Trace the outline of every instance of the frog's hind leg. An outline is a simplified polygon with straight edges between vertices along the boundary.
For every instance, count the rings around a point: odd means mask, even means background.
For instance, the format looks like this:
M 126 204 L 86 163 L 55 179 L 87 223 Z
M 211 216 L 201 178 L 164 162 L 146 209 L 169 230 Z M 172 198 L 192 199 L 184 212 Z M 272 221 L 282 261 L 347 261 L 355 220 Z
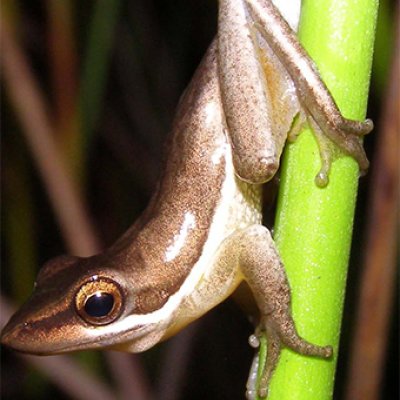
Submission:
M 279 160 L 294 116 L 299 110 L 300 106 L 293 83 L 283 66 L 264 40 L 259 34 L 250 17 L 244 0 L 219 0 L 218 54 L 218 72 L 223 108 L 226 119 L 227 129 L 233 149 L 233 163 L 237 174 L 241 179 L 251 183 L 262 183 L 271 179 L 275 174 L 279 166 Z
M 369 164 L 362 145 L 360 138 L 370 132 L 373 128 L 373 122 L 368 119 L 362 122 L 350 120 L 343 117 L 328 89 L 322 80 L 314 63 L 299 43 L 296 35 L 287 24 L 271 1 L 261 0 L 246 0 L 247 7 L 258 26 L 258 30 L 285 68 L 293 81 L 297 91 L 298 97 L 303 109 L 312 121 L 312 126 L 317 128 L 316 137 L 325 136 L 346 154 L 354 158 L 359 165 L 361 172 L 365 172 Z M 325 158 L 322 163 L 328 164 L 332 161 Z M 323 148 L 321 153 L 326 153 Z

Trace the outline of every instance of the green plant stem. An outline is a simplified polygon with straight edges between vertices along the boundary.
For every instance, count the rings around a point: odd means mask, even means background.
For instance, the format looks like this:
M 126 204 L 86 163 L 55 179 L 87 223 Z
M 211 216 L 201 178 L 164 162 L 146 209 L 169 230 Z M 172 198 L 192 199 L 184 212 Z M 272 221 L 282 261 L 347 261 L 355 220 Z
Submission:
M 326 189 L 315 186 L 314 179 L 320 167 L 319 149 L 310 130 L 305 130 L 294 144 L 287 145 L 282 166 L 281 183 L 275 229 L 275 238 L 286 269 L 292 290 L 292 310 L 298 333 L 310 342 L 323 345 L 330 344 L 334 346 L 334 359 L 325 360 L 303 356 L 284 349 L 270 386 L 270 400 L 316 399 L 323 400 L 332 398 L 335 368 L 337 357 L 345 287 L 358 182 L 358 167 L 355 161 L 347 156 L 339 157 L 333 164 L 329 178 L 330 182 Z M 304 0 L 302 6 L 302 15 L 299 34 L 300 40 L 316 63 L 323 78 L 345 117 L 360 120 L 365 118 L 378 0 Z

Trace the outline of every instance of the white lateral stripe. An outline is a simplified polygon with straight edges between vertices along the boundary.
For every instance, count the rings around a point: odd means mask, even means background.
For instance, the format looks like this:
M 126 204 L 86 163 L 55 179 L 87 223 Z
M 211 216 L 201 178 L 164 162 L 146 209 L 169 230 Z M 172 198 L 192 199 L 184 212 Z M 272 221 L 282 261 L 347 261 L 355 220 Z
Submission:
M 180 252 L 185 243 L 189 231 L 195 227 L 195 217 L 193 213 L 188 211 L 185 214 L 183 223 L 178 234 L 173 237 L 173 242 L 167 249 L 165 255 L 165 261 L 168 262 L 173 260 Z
M 169 298 L 162 308 L 147 314 L 135 315 L 128 316 L 122 320 L 111 325 L 102 327 L 101 334 L 113 334 L 117 335 L 121 332 L 125 332 L 132 329 L 140 325 L 155 324 L 161 328 L 167 326 L 171 320 L 174 313 L 178 308 L 184 298 L 193 292 L 202 277 L 212 265 L 212 260 L 222 242 L 231 232 L 227 232 L 226 226 L 229 219 L 229 204 L 235 196 L 238 189 L 236 185 L 235 174 L 232 162 L 232 158 L 230 146 L 225 146 L 226 171 L 225 180 L 223 183 L 221 197 L 212 221 L 208 238 L 203 248 L 202 254 L 183 284 L 177 292 Z M 90 331 L 95 335 L 96 331 Z

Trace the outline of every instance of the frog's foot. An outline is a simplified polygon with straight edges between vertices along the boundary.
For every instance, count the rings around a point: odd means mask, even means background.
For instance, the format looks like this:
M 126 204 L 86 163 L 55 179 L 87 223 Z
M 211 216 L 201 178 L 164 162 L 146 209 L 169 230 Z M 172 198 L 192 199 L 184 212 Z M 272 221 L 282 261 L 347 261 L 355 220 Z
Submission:
M 373 125 L 372 121 L 368 119 L 363 122 L 345 119 L 341 117 L 337 118 L 333 121 L 327 121 L 323 129 L 320 126 L 312 117 L 308 117 L 308 121 L 314 133 L 319 145 L 321 160 L 321 168 L 315 179 L 317 185 L 323 187 L 327 185 L 329 180 L 329 174 L 332 162 L 337 152 L 335 145 L 344 153 L 352 157 L 359 165 L 361 175 L 365 174 L 368 168 L 369 164 L 361 141 L 361 137 L 369 133 L 373 129 Z
M 267 359 L 258 387 L 258 397 L 265 398 L 268 394 L 268 389 L 271 378 L 279 359 L 281 348 L 286 347 L 300 354 L 311 356 L 326 358 L 330 358 L 333 354 L 333 350 L 331 346 L 320 346 L 312 344 L 306 341 L 299 336 L 296 331 L 292 322 L 284 326 L 279 326 L 269 315 L 261 318 L 260 324 L 253 335 L 249 338 L 249 342 L 252 347 L 258 347 L 262 336 L 266 337 L 267 343 Z M 248 390 L 248 398 L 254 398 L 255 389 L 255 385 L 252 381 Z M 258 359 L 259 355 L 257 353 L 254 365 L 258 365 Z M 256 379 L 253 371 L 253 379 Z
M 287 138 L 289 142 L 294 142 L 298 136 L 308 123 L 311 128 L 318 143 L 320 153 L 321 167 L 315 178 L 316 184 L 321 187 L 325 187 L 329 181 L 329 175 L 332 163 L 337 154 L 340 151 L 353 157 L 359 165 L 361 176 L 365 173 L 368 168 L 369 163 L 366 157 L 360 138 L 368 133 L 373 129 L 373 125 L 372 121 L 368 119 L 362 122 L 346 119 L 340 116 L 331 120 L 323 119 L 323 128 L 310 116 L 307 117 L 304 111 L 300 110 L 298 114 L 294 117 L 292 126 L 288 134 Z

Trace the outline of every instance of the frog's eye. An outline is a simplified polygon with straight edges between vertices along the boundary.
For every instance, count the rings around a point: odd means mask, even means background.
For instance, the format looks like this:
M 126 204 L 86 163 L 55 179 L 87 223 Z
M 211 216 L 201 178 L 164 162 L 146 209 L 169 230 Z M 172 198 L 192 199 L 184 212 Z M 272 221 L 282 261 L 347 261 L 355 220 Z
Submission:
M 75 307 L 80 317 L 86 322 L 93 325 L 104 325 L 114 322 L 120 315 L 122 310 L 123 296 L 120 286 L 114 281 L 108 278 L 95 276 L 81 286 L 78 290 L 75 297 Z

